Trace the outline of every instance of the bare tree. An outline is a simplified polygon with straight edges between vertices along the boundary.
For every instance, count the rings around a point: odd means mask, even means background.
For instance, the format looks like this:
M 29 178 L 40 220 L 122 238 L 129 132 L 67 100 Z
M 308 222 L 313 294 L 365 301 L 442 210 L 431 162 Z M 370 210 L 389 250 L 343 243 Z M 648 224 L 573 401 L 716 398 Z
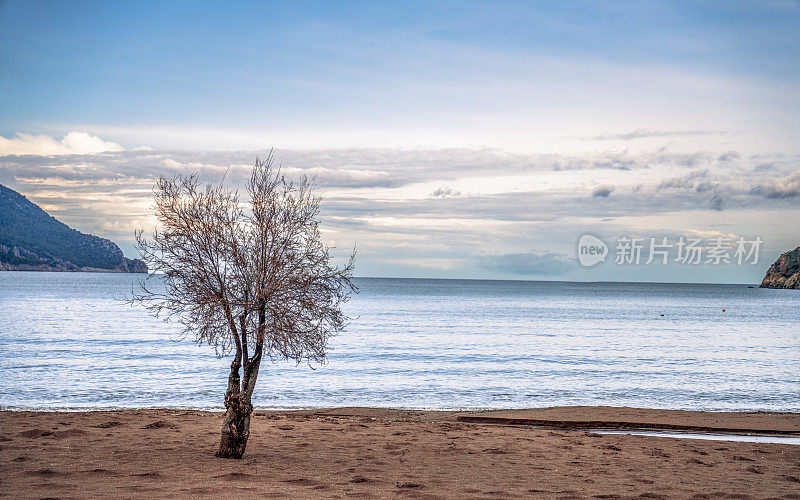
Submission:
M 305 177 L 298 183 L 288 182 L 274 164 L 272 153 L 264 160 L 256 159 L 247 189 L 250 199 L 249 205 L 240 202 L 238 193 L 218 184 L 201 185 L 195 175 L 159 179 L 155 191 L 155 213 L 162 228 L 149 237 L 137 232 L 138 248 L 151 273 L 133 300 L 144 305 L 155 315 L 179 322 L 199 343 L 207 343 L 223 353 L 235 352 L 229 376 L 220 444 L 216 456 L 226 458 L 242 458 L 248 440 L 253 394 L 261 361 L 265 357 L 311 363 L 325 361 L 329 337 L 345 328 L 347 320 L 340 308 L 355 288 L 351 281 L 355 252 L 344 267 L 333 266 L 327 245 L 322 244 L 317 219 L 321 197 L 315 193 L 312 181 Z

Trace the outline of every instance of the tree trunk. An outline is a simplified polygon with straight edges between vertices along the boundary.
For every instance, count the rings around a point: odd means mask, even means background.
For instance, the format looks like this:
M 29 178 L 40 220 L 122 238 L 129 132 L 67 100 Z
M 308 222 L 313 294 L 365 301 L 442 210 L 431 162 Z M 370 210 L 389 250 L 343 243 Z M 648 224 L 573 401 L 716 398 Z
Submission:
M 249 436 L 251 413 L 252 407 L 247 408 L 242 405 L 230 405 L 227 410 L 224 418 L 223 423 L 219 448 L 215 455 L 220 458 L 239 459 L 243 457 Z
M 243 397 L 240 390 L 240 384 L 239 369 L 241 365 L 241 360 L 238 354 L 231 365 L 228 388 L 226 392 L 225 401 L 226 411 L 223 421 L 219 448 L 215 456 L 223 458 L 241 459 L 245 451 L 250 429 L 250 417 L 252 410 L 249 397 Z

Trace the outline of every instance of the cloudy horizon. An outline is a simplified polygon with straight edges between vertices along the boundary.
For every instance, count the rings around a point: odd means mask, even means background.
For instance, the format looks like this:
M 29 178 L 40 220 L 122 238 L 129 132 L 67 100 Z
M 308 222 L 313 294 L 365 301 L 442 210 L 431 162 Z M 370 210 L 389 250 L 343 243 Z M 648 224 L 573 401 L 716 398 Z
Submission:
M 0 183 L 23 193 L 55 217 L 78 230 L 110 238 L 132 257 L 134 229 L 152 230 L 151 188 L 159 175 L 196 172 L 206 181 L 225 180 L 240 187 L 255 157 L 273 149 L 288 176 L 314 175 L 325 197 L 321 218 L 326 242 L 344 250 L 358 246 L 358 276 L 757 283 L 777 255 L 800 244 L 800 30 L 800 6 L 795 2 L 581 4 L 578 9 L 507 2 L 495 10 L 487 3 L 382 5 L 346 3 L 338 10 L 322 4 L 241 4 L 228 9 L 180 2 L 109 9 L 97 2 L 74 3 L 0 2 Z M 605 263 L 585 269 L 576 260 L 577 242 L 584 233 L 598 236 L 610 246 L 621 237 L 684 239 L 764 240 L 758 265 L 615 264 L 613 251 Z

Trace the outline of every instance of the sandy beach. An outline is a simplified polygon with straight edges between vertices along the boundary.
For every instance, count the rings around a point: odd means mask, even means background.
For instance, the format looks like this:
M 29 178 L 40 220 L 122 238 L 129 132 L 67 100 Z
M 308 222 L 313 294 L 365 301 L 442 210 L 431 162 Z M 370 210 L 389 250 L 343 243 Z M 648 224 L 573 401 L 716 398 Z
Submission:
M 545 498 L 800 498 L 800 446 L 626 435 L 597 434 L 580 428 L 586 423 L 616 428 L 650 428 L 684 426 L 757 432 L 800 433 L 800 415 L 776 413 L 715 413 L 600 407 L 571 407 L 530 410 L 479 412 L 439 412 L 354 408 L 296 411 L 256 411 L 250 441 L 243 461 L 215 459 L 221 413 L 175 410 L 138 410 L 87 412 L 0 412 L 0 495 L 12 497 L 220 497 L 371 498 L 392 497 L 441 498 L 514 498 L 535 496 Z M 503 424 L 506 417 L 520 424 L 536 421 L 554 428 Z

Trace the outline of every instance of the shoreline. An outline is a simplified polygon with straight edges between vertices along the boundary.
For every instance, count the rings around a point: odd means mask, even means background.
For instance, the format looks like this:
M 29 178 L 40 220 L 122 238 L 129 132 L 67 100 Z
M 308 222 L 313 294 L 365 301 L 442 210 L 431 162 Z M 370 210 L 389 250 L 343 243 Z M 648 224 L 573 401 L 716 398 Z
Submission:
M 587 429 L 557 429 L 527 425 L 532 420 L 572 425 L 594 422 L 632 425 L 691 425 L 712 428 L 738 428 L 754 433 L 779 432 L 800 435 L 800 413 L 750 412 L 702 412 L 605 407 L 601 406 L 477 411 L 406 410 L 383 408 L 333 408 L 286 411 L 254 410 L 247 452 L 241 461 L 214 458 L 223 412 L 176 409 L 109 410 L 82 412 L 34 411 L 0 411 L 0 493 L 17 497 L 157 497 L 174 496 L 213 497 L 338 497 L 511 498 L 518 497 L 587 498 L 597 495 L 644 496 L 652 498 L 687 498 L 695 495 L 800 498 L 800 445 L 725 441 L 620 434 L 600 434 Z M 492 418 L 492 423 L 462 417 Z M 522 421 L 517 425 L 501 419 Z
M 254 408 L 253 415 L 268 416 L 275 414 L 311 416 L 392 418 L 399 415 L 412 420 L 439 421 L 546 428 L 574 431 L 597 429 L 622 430 L 644 430 L 734 434 L 754 434 L 800 436 L 800 412 L 763 410 L 720 411 L 577 405 L 550 407 L 514 409 L 429 409 L 378 407 L 321 407 L 299 408 Z M 34 409 L 18 408 L 0 408 L 0 414 L 102 414 L 148 412 L 184 412 L 222 416 L 225 410 L 215 409 L 172 407 L 145 407 L 141 408 L 78 409 L 45 408 Z

